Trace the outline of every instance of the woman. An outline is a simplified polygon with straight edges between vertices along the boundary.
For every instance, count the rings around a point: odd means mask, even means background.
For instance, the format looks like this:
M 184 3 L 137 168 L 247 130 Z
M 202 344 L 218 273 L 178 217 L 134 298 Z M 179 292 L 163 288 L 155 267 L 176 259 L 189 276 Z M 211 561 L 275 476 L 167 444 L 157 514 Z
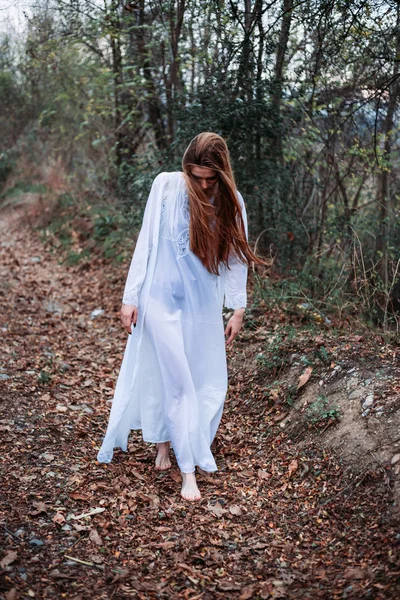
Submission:
M 221 418 L 227 387 L 227 372 L 222 309 L 223 305 L 234 310 L 225 330 L 228 345 L 241 330 L 246 304 L 246 285 L 248 266 L 251 261 L 262 262 L 250 250 L 247 240 L 247 219 L 243 198 L 236 189 L 226 143 L 218 134 L 206 132 L 195 137 L 188 146 L 182 161 L 183 172 L 161 173 L 154 180 L 127 278 L 121 311 L 121 320 L 129 335 L 112 405 L 107 432 L 97 458 L 101 462 L 111 462 L 114 446 L 127 450 L 127 439 L 131 429 L 141 429 L 144 441 L 157 443 L 156 469 L 166 469 L 171 466 L 169 454 L 171 444 L 182 475 L 181 496 L 188 500 L 198 500 L 201 496 L 195 479 L 195 467 L 208 472 L 218 470 L 210 448 Z

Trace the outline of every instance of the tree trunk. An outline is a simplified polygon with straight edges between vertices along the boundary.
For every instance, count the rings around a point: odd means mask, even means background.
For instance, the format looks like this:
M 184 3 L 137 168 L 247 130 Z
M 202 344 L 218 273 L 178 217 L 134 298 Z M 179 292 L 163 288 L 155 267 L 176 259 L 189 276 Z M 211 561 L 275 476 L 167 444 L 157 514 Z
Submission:
M 118 2 L 114 0 L 111 4 L 109 17 L 112 28 L 110 40 L 112 55 L 112 66 L 114 82 L 114 118 L 116 142 L 116 161 L 118 169 L 121 165 L 123 160 L 123 137 L 121 129 L 122 118 L 120 98 L 120 93 L 122 81 L 122 59 L 120 35 L 121 25 L 120 18 L 118 12 Z
M 175 9 L 175 0 L 171 0 L 169 15 L 170 43 L 170 47 L 172 58 L 169 69 L 169 75 L 166 79 L 167 120 L 167 126 L 169 139 L 169 143 L 173 142 L 175 132 L 174 109 L 175 103 L 177 102 L 176 93 L 181 88 L 179 74 L 179 44 L 186 5 L 186 0 L 177 0 L 177 5 Z
M 146 81 L 146 101 L 149 120 L 152 126 L 155 138 L 156 145 L 159 150 L 164 150 L 167 146 L 166 134 L 163 120 L 160 100 L 156 88 L 153 78 L 151 61 L 146 47 L 145 34 L 145 27 L 146 23 L 145 16 L 145 4 L 144 0 L 140 0 L 139 5 L 139 25 L 137 35 L 137 41 L 140 66 Z
M 383 126 L 383 133 L 385 137 L 383 155 L 383 159 L 386 163 L 381 172 L 378 179 L 377 196 L 377 201 L 379 210 L 380 228 L 376 249 L 380 257 L 380 274 L 386 290 L 389 284 L 389 258 L 388 254 L 389 232 L 389 221 L 388 212 L 390 199 L 389 188 L 389 180 L 390 172 L 386 165 L 391 163 L 392 139 L 392 134 L 394 123 L 394 115 L 397 101 L 399 94 L 399 74 L 400 52 L 400 0 L 397 0 L 397 14 L 395 30 L 395 37 L 396 41 L 395 52 L 391 83 L 389 87 L 389 97 L 387 111 Z
M 274 80 L 272 88 L 271 99 L 274 117 L 276 121 L 278 134 L 275 139 L 273 151 L 271 154 L 276 162 L 283 164 L 283 159 L 282 136 L 280 131 L 281 119 L 281 109 L 285 55 L 287 51 L 290 29 L 293 6 L 293 0 L 283 0 L 282 8 L 283 12 L 282 20 L 274 71 Z

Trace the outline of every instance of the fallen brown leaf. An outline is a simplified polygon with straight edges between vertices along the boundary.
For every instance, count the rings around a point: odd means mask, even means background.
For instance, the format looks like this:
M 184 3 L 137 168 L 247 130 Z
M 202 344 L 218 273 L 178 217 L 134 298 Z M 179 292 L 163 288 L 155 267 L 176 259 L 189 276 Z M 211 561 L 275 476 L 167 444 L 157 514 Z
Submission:
M 248 600 L 253 597 L 256 587 L 253 583 L 241 589 L 241 593 L 239 597 L 239 600 Z
M 294 459 L 290 462 L 288 471 L 289 475 L 289 478 L 297 471 L 298 467 L 298 461 L 295 459 Z
M 52 519 L 53 522 L 62 525 L 60 524 L 64 524 L 66 520 L 63 514 L 61 513 L 56 513 Z
M 217 501 L 214 506 L 210 503 L 208 503 L 207 508 L 212 514 L 218 517 L 220 517 L 224 514 L 227 513 L 227 510 L 222 507 Z
M 101 556 L 97 554 L 91 554 L 89 557 L 92 562 L 96 564 L 101 564 L 104 562 L 104 558 Z
M 10 551 L 2 558 L 0 562 L 0 566 L 1 568 L 5 568 L 6 567 L 12 563 L 17 559 L 18 555 L 17 551 Z
M 37 509 L 29 512 L 30 515 L 32 516 L 36 516 L 40 514 L 48 512 L 47 511 L 47 507 L 45 503 L 40 501 L 35 501 L 31 504 Z
M 343 576 L 345 579 L 356 580 L 361 580 L 366 578 L 367 574 L 364 569 L 357 567 L 348 567 L 344 572 Z
M 89 538 L 94 544 L 98 545 L 102 545 L 103 543 L 101 538 L 96 529 L 92 529 L 89 533 Z
M 305 370 L 299 378 L 297 389 L 299 389 L 305 385 L 307 383 L 311 376 L 313 368 L 310 366 L 305 369 Z
M 233 505 L 229 507 L 229 512 L 233 515 L 238 516 L 242 515 L 242 509 L 237 505 Z

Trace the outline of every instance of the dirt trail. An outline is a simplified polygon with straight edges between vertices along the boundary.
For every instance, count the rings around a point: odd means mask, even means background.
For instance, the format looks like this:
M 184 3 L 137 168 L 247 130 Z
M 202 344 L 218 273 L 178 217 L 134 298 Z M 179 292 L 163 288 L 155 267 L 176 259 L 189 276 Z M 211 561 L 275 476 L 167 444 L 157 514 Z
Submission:
M 199 504 L 184 503 L 179 496 L 179 476 L 175 463 L 172 472 L 160 473 L 153 471 L 154 447 L 141 442 L 140 434 L 132 434 L 129 453 L 116 452 L 112 465 L 98 465 L 95 457 L 106 425 L 112 394 L 126 339 L 117 317 L 126 267 L 114 267 L 98 259 L 68 268 L 62 265 L 45 248 L 24 220 L 22 208 L 2 215 L 0 251 L 1 361 L 0 365 L 1 517 L 0 592 L 6 600 L 21 598 L 118 599 L 133 598 L 242 598 L 327 598 L 398 598 L 400 593 L 398 547 L 400 538 L 386 514 L 390 491 L 380 468 L 358 480 L 333 454 L 310 443 L 297 448 L 248 395 L 243 395 L 248 374 L 238 360 L 231 360 L 230 372 L 231 387 L 215 448 L 219 473 L 199 482 L 204 496 Z M 240 357 L 247 343 L 244 336 L 229 353 Z

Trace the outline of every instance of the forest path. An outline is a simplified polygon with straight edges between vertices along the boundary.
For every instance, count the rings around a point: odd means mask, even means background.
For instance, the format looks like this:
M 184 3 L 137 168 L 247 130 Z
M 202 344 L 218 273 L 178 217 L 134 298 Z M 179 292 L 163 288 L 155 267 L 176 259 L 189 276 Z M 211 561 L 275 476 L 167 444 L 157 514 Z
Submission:
M 153 470 L 154 446 L 142 443 L 139 433 L 132 434 L 128 453 L 116 452 L 112 465 L 98 465 L 96 454 L 107 423 L 109 407 L 126 339 L 117 315 L 126 267 L 117 267 L 97 259 L 72 267 L 63 266 L 44 246 L 25 219 L 23 208 L 1 215 L 0 236 L 0 321 L 2 361 L 0 365 L 1 517 L 0 592 L 6 600 L 31 597 L 84 600 L 138 598 L 224 599 L 229 598 L 370 598 L 397 598 L 400 592 L 396 533 L 386 516 L 388 489 L 379 472 L 355 481 L 335 456 L 310 445 L 297 448 L 269 426 L 268 417 L 260 416 L 241 395 L 241 384 L 247 374 L 236 367 L 230 373 L 231 386 L 215 449 L 219 471 L 208 479 L 199 478 L 203 497 L 200 503 L 190 504 L 181 500 L 178 467 L 164 474 Z

